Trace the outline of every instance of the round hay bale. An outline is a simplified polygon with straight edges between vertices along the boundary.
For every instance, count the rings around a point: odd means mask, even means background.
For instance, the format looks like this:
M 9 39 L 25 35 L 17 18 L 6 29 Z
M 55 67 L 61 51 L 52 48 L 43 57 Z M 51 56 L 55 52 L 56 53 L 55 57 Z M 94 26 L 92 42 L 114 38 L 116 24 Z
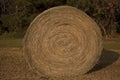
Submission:
M 60 6 L 52 8 L 51 8 L 45 11 L 36 17 L 35 19 L 30 25 L 26 33 L 24 43 L 24 48 L 25 54 L 29 63 L 31 67 L 39 73 L 44 75 L 57 77 L 58 76 L 72 76 L 80 74 L 83 74 L 87 72 L 95 65 L 99 58 L 101 53 L 102 47 L 102 38 L 100 30 L 96 23 L 88 16 L 82 11 L 77 9 L 73 7 L 67 6 Z

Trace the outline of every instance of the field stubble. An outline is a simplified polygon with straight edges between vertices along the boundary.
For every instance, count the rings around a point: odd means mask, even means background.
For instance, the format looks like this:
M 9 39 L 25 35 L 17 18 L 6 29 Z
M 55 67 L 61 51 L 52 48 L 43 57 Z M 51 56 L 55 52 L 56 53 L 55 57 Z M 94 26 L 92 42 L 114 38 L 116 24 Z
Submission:
M 101 57 L 98 63 L 94 68 L 84 75 L 80 76 L 79 75 L 74 77 L 68 77 L 54 78 L 50 78 L 43 76 L 38 75 L 38 74 L 31 69 L 28 65 L 25 59 L 22 49 L 21 42 L 22 40 L 19 39 L 17 44 L 17 40 L 15 40 L 16 42 L 16 44 L 14 44 L 13 45 L 14 40 L 11 40 L 11 42 L 8 38 L 9 43 L 7 42 L 1 42 L 6 40 L 1 40 L 0 43 L 3 46 L 0 46 L 0 80 L 120 80 L 120 48 L 119 46 L 115 48 L 114 43 L 118 45 L 120 44 L 116 42 L 113 42 L 113 40 L 110 44 L 110 40 L 108 43 L 108 41 L 104 43 L 105 48 L 102 53 Z M 9 45 L 11 45 L 12 43 L 12 46 Z

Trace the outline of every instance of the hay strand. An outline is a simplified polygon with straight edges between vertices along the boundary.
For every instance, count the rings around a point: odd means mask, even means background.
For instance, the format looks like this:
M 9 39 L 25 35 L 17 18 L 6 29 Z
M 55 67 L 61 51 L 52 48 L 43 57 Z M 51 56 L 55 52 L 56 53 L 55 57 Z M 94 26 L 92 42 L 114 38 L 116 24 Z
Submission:
M 37 71 L 38 73 L 49 76 L 56 76 L 54 77 L 61 76 L 71 76 L 81 74 L 83 74 L 89 71 L 97 62 L 100 56 L 102 48 L 102 38 L 100 30 L 96 23 L 88 16 L 83 12 L 73 7 L 67 6 L 60 6 L 52 8 L 51 8 L 45 11 L 36 17 L 29 27 L 26 33 L 24 40 L 24 49 L 26 57 L 31 67 Z

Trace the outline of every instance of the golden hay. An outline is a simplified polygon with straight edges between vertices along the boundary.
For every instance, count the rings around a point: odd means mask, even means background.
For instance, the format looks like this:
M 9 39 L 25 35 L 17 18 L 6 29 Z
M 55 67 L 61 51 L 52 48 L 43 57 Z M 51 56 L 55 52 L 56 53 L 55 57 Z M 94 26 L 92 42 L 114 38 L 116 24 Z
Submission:
M 24 40 L 24 50 L 27 60 L 32 68 L 41 74 L 53 77 L 62 76 L 69 76 L 80 75 L 85 73 L 89 71 L 97 62 L 100 56 L 102 48 L 102 38 L 100 30 L 96 23 L 88 16 L 82 11 L 77 9 L 73 7 L 67 6 L 59 6 L 57 7 L 51 8 L 45 11 L 36 17 L 34 21 L 32 22 L 27 31 Z

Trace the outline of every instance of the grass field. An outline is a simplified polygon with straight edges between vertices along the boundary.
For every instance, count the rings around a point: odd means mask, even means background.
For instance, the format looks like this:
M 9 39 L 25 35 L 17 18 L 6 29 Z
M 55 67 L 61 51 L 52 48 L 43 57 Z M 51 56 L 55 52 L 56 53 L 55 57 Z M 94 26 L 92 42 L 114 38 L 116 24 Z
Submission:
M 22 39 L 6 38 L 0 38 L 0 80 L 120 80 L 120 41 L 118 40 L 110 40 L 104 41 L 104 51 L 103 51 L 100 59 L 97 65 L 90 71 L 86 74 L 82 76 L 78 76 L 66 78 L 50 78 L 44 77 L 39 75 L 30 68 L 26 62 L 23 52 L 22 47 Z

